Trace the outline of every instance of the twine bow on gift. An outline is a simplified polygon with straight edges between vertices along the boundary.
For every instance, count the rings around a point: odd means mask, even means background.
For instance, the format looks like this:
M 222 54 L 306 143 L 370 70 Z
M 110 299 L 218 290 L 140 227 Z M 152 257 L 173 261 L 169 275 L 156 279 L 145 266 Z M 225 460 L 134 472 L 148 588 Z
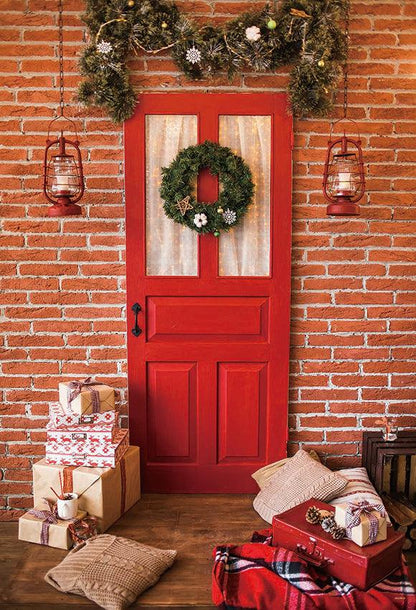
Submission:
M 383 517 L 387 516 L 383 504 L 371 504 L 366 500 L 362 500 L 355 503 L 349 503 L 346 510 L 345 526 L 348 538 L 351 538 L 351 530 L 361 523 L 361 515 L 367 516 L 369 520 L 369 538 L 370 544 L 373 544 L 376 540 L 379 529 L 379 523 L 377 518 L 372 512 L 378 512 Z
M 48 506 L 47 510 L 30 509 L 28 513 L 39 519 L 42 519 L 42 526 L 41 530 L 40 543 L 43 545 L 48 545 L 49 539 L 49 529 L 50 525 L 58 523 L 58 519 L 55 512 L 56 506 L 50 503 L 47 499 L 43 498 Z
M 67 383 L 67 395 L 68 405 L 71 406 L 71 404 L 77 397 L 81 393 L 83 388 L 88 388 L 91 395 L 92 407 L 92 413 L 100 413 L 100 399 L 99 392 L 91 386 L 97 385 L 101 385 L 95 381 L 90 377 L 89 377 L 84 380 L 77 380 L 71 381 Z

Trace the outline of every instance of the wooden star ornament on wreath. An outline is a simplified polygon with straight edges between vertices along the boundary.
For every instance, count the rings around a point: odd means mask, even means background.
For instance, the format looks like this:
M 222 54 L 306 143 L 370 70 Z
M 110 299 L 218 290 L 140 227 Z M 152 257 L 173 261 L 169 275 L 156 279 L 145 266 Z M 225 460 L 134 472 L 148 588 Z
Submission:
M 193 209 L 193 207 L 190 203 L 190 196 L 186 196 L 185 198 L 178 202 L 174 207 L 178 208 L 182 216 L 185 216 L 186 212 Z

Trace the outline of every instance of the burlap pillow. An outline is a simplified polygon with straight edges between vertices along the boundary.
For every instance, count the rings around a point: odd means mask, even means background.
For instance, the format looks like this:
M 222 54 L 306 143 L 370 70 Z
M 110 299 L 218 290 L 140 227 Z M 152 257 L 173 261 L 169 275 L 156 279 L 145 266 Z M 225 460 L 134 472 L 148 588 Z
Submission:
M 304 450 L 299 450 L 293 458 L 289 460 L 272 475 L 256 497 L 253 504 L 254 508 L 265 521 L 271 523 L 274 515 L 281 513 L 313 497 L 323 501 L 327 501 L 333 498 L 346 487 L 348 482 L 345 478 L 329 469 L 309 456 Z
M 163 550 L 141 544 L 132 540 L 107 534 L 92 537 L 87 542 L 71 551 L 60 564 L 50 570 L 45 576 L 45 580 L 61 592 L 72 593 L 85 596 L 106 610 L 121 610 L 131 605 L 140 594 L 156 583 L 165 570 L 173 564 L 177 552 L 173 550 Z
M 276 462 L 267 465 L 259 469 L 251 475 L 252 477 L 257 483 L 261 490 L 267 483 L 271 477 L 276 471 L 279 467 L 280 468 L 289 461 L 293 459 L 293 458 L 285 458 Z M 309 454 L 312 458 L 318 462 L 320 462 L 320 459 L 318 455 L 314 450 L 310 450 Z

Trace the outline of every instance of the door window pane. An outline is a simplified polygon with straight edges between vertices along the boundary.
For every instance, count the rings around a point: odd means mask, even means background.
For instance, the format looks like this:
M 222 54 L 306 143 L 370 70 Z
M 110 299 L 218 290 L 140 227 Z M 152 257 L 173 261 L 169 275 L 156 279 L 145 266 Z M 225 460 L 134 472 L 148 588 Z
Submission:
M 219 246 L 219 276 L 268 276 L 270 272 L 270 204 L 271 116 L 231 116 L 220 116 L 219 123 L 219 141 L 221 145 L 230 147 L 233 152 L 243 158 L 250 167 L 255 185 L 255 194 L 253 203 L 239 224 L 228 233 L 221 234 Z
M 196 233 L 168 218 L 165 214 L 159 192 L 161 181 L 161 168 L 168 166 L 180 150 L 188 146 L 197 144 L 197 116 L 191 115 L 146 115 L 146 274 L 161 276 L 198 276 L 198 237 Z

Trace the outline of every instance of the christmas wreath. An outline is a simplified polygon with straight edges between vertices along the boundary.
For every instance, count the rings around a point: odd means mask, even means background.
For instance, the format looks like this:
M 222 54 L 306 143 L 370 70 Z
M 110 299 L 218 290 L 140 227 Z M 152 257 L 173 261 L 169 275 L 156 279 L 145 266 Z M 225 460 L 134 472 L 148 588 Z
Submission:
M 259 72 L 272 71 L 281 66 L 293 65 L 289 86 L 291 106 L 294 114 L 302 116 L 327 114 L 332 104 L 341 65 L 345 60 L 347 48 L 347 37 L 338 22 L 347 16 L 349 0 L 283 0 L 277 10 L 267 4 L 263 10 L 244 13 L 222 26 L 198 25 L 181 12 L 174 2 L 166 0 L 86 0 L 86 12 L 83 18 L 89 27 L 90 41 L 83 53 L 80 64 L 81 73 L 85 77 L 78 90 L 78 100 L 87 105 L 103 106 L 115 122 L 122 122 L 133 114 L 136 103 L 136 95 L 130 80 L 126 64 L 129 54 L 142 52 L 151 55 L 170 50 L 177 67 L 190 79 L 206 79 L 225 72 L 230 78 L 245 69 Z
M 239 220 L 245 215 L 248 207 L 252 202 L 254 191 L 254 186 L 250 169 L 243 159 L 235 154 L 228 148 L 211 141 L 206 141 L 200 145 L 190 146 L 180 151 L 169 167 L 162 168 L 162 181 L 160 189 L 164 210 L 168 217 L 200 233 L 213 233 L 217 238 L 221 231 L 227 231 L 238 224 Z M 222 188 L 217 201 L 213 203 L 198 202 L 192 192 L 192 186 L 202 168 L 209 168 L 212 175 L 218 175 Z

